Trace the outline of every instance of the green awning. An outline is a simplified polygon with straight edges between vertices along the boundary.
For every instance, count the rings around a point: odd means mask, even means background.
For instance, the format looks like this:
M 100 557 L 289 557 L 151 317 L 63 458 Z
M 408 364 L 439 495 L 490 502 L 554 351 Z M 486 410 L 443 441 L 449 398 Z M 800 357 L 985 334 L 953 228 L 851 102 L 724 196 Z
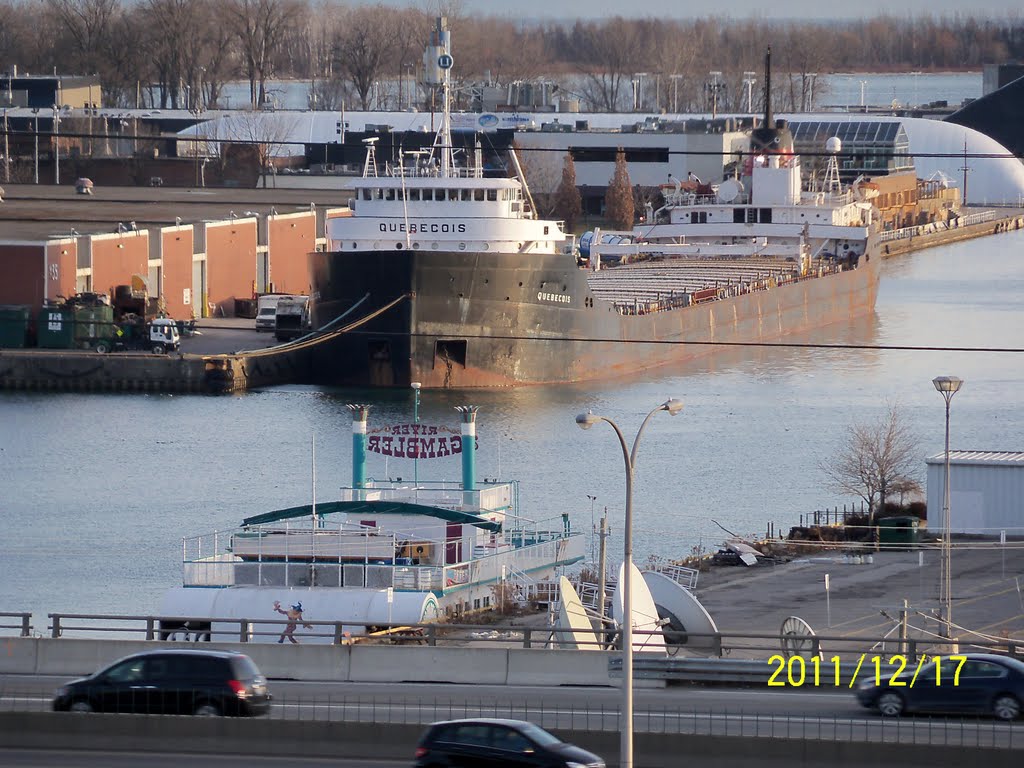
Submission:
M 478 515 L 461 511 L 412 503 L 391 501 L 336 501 L 316 504 L 317 515 L 341 513 L 352 515 L 418 515 L 437 518 L 453 523 L 470 524 L 485 530 L 500 531 L 501 525 Z M 247 518 L 242 521 L 242 526 L 247 527 L 312 516 L 312 505 L 304 505 L 269 512 Z

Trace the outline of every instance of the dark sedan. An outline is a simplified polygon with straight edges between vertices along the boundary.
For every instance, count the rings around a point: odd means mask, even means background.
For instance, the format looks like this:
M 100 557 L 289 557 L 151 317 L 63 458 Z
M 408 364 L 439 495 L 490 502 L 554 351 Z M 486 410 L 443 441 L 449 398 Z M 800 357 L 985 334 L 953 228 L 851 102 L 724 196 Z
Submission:
M 482 718 L 447 721 L 432 724 L 421 739 L 415 753 L 415 767 L 423 768 L 606 768 L 601 758 L 576 746 L 566 743 L 532 723 L 518 720 Z
M 265 679 L 249 656 L 236 652 L 196 650 L 163 650 L 140 653 L 124 658 L 88 677 L 73 681 L 57 690 L 53 703 L 54 711 L 197 715 L 202 716 L 255 716 L 269 713 L 271 699 Z
M 992 654 L 965 654 L 930 661 L 918 669 L 909 665 L 901 674 L 879 680 L 871 679 L 860 683 L 856 691 L 857 698 L 862 706 L 876 710 L 884 716 L 896 717 L 909 712 L 923 712 L 990 715 L 1002 720 L 1011 721 L 1020 717 L 1024 693 L 1024 662 L 1013 658 Z

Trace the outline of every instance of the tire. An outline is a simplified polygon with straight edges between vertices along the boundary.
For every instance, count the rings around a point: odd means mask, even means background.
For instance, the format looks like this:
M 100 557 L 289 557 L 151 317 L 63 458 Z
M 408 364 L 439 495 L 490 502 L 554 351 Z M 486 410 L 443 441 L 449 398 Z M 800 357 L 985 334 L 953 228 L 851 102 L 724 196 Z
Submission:
M 1006 721 L 1012 721 L 1018 719 L 1021 714 L 1021 703 L 1013 694 L 1001 694 L 995 697 L 992 706 L 992 713 L 998 719 Z
M 153 345 L 152 349 L 152 353 L 160 355 L 164 354 L 166 350 L 163 344 L 158 343 Z
M 76 700 L 70 704 L 69 709 L 70 712 L 81 713 L 91 713 L 95 711 L 95 709 L 89 701 L 85 700 Z
M 898 717 L 904 712 L 905 706 L 905 701 L 901 695 L 892 691 L 884 691 L 876 700 L 875 707 L 882 716 L 889 717 Z
M 106 354 L 110 352 L 110 347 L 108 343 L 104 341 L 100 341 L 95 344 L 94 349 L 97 353 L 102 354 Z
M 214 704 L 208 702 L 204 702 L 197 705 L 193 713 L 196 717 L 219 717 L 221 713 L 220 709 Z

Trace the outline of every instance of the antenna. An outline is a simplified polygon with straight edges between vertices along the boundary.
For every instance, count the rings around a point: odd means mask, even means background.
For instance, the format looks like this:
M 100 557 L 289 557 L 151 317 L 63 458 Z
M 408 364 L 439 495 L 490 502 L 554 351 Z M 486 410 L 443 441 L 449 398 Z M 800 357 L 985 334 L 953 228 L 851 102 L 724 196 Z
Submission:
M 782 653 L 788 658 L 799 656 L 807 660 L 822 653 L 820 644 L 816 639 L 816 634 L 809 624 L 800 617 L 790 616 L 784 620 L 780 628 L 781 644 Z
M 771 107 L 771 48 L 768 46 L 765 58 L 765 83 L 764 106 L 764 112 L 765 128 L 769 128 L 773 127 L 773 117 Z

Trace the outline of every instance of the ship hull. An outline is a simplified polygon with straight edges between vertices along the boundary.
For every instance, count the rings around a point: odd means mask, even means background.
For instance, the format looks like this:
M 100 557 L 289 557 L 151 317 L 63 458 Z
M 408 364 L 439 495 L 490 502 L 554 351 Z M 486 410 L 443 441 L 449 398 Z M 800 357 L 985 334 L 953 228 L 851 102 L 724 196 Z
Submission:
M 349 324 L 393 303 L 391 307 L 354 328 L 318 344 L 313 359 L 318 383 L 357 386 L 407 387 L 414 380 L 429 388 L 470 388 L 565 383 L 622 376 L 711 353 L 718 344 L 779 340 L 787 335 L 851 319 L 874 311 L 881 261 L 870 247 L 857 268 L 720 300 L 646 314 L 623 314 L 590 292 L 585 271 L 577 268 L 573 257 L 562 254 L 506 254 L 430 251 L 332 252 L 311 254 L 314 318 L 317 328 L 344 313 Z

